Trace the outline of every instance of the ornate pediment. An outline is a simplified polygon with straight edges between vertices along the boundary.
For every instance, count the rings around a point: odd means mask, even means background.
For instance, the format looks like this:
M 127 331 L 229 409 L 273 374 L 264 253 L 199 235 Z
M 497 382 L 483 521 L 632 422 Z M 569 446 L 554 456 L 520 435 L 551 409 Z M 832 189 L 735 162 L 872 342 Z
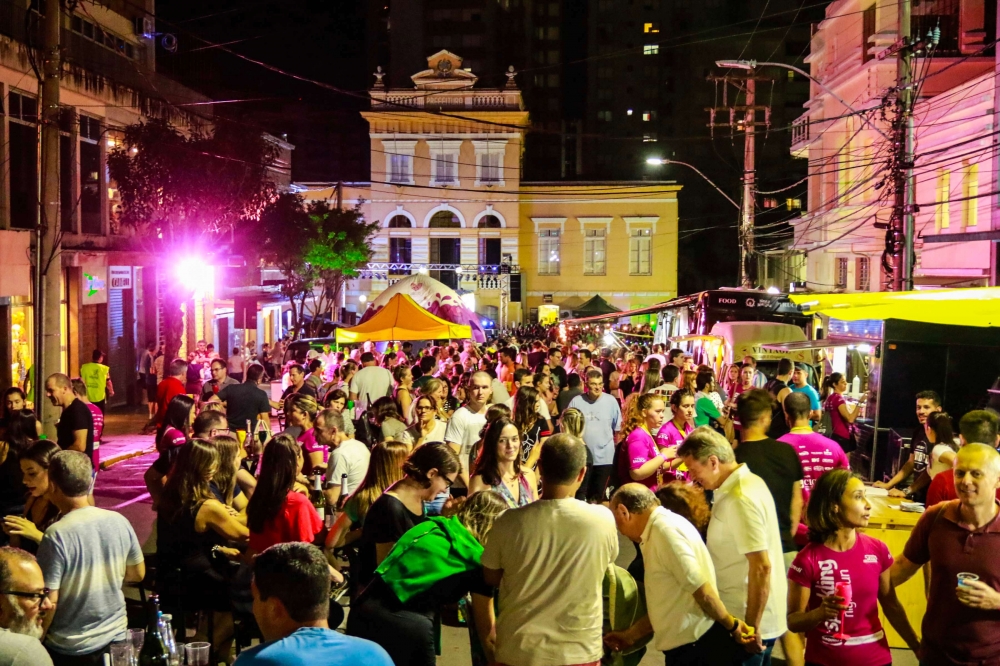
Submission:
M 428 69 L 416 73 L 411 77 L 417 89 L 435 89 L 444 90 L 471 87 L 477 81 L 477 77 L 472 73 L 461 68 L 463 59 L 459 56 L 446 50 L 442 50 L 428 57 Z

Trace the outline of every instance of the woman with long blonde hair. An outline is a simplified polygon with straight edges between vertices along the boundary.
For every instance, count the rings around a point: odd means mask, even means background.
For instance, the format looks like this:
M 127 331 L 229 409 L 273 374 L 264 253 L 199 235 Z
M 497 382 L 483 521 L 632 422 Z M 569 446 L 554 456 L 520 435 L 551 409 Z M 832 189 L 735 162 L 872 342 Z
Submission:
M 332 558 L 332 549 L 353 541 L 360 537 L 362 527 L 369 508 L 385 490 L 403 478 L 403 466 L 410 452 L 410 448 L 406 443 L 397 441 L 386 441 L 378 444 L 372 448 L 369 464 L 365 478 L 352 495 L 347 499 L 342 511 L 328 533 L 325 543 L 328 558 Z

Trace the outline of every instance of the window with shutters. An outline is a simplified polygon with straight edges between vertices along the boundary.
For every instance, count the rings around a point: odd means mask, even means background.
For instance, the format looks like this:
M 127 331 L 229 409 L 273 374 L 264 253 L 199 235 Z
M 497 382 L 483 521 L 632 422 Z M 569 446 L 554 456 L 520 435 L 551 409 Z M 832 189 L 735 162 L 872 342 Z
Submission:
M 856 259 L 855 274 L 855 286 L 856 290 L 865 292 L 870 291 L 870 257 L 860 257 Z
M 875 58 L 869 51 L 874 45 L 871 40 L 875 33 L 876 23 L 876 4 L 874 3 L 862 11 L 862 62 L 865 63 Z
M 606 229 L 584 229 L 584 275 L 606 275 Z
M 408 155 L 390 155 L 390 182 L 395 183 L 408 183 L 412 182 L 412 157 Z
M 935 217 L 935 227 L 937 231 L 941 231 L 950 227 L 950 206 L 949 202 L 950 182 L 950 172 L 943 169 L 939 169 L 937 179 Z
M 476 168 L 477 174 L 476 185 L 503 185 L 505 176 L 503 163 L 506 149 L 506 141 L 473 141 L 476 158 Z
M 631 233 L 629 240 L 629 275 L 651 275 L 651 237 L 652 229 L 634 229 Z
M 38 137 L 37 114 L 37 102 L 35 98 L 12 90 L 8 95 L 8 127 L 9 161 L 7 168 L 9 174 L 10 226 L 14 228 L 30 229 L 37 225 L 38 206 L 37 175 L 38 171 L 37 154 Z
M 539 250 L 538 259 L 538 275 L 559 275 L 560 271 L 560 231 L 556 229 L 539 230 L 539 239 L 538 246 Z
M 847 288 L 848 272 L 848 258 L 844 257 L 837 257 L 836 260 L 835 273 L 836 271 L 835 280 L 835 284 L 837 288 Z
M 978 191 L 978 164 L 972 164 L 966 163 L 963 175 L 963 198 L 966 199 L 962 202 L 963 208 L 963 222 L 965 226 L 976 226 L 978 223 L 978 208 L 979 204 Z

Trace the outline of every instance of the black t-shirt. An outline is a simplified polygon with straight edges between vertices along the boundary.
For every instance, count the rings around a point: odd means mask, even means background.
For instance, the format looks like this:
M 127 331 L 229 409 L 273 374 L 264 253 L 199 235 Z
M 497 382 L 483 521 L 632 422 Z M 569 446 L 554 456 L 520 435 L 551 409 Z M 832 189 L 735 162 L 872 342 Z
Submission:
M 301 388 L 297 389 L 292 385 L 289 385 L 282 394 L 281 399 L 283 401 L 291 395 L 297 393 L 315 398 L 318 398 L 318 394 L 314 386 L 307 382 L 304 382 Z
M 568 384 L 568 376 L 566 371 L 564 367 L 560 366 L 555 366 L 557 367 L 551 368 L 552 375 L 558 378 L 560 390 L 566 388 Z
M 762 478 L 774 498 L 784 553 L 797 550 L 790 532 L 791 527 L 790 514 L 793 484 L 803 480 L 803 472 L 801 462 L 797 452 L 791 445 L 771 439 L 741 442 L 735 450 L 736 458 L 739 463 L 745 463 L 752 473 Z
M 916 480 L 922 472 L 926 470 L 929 462 L 929 443 L 923 426 L 919 426 L 912 437 L 910 447 L 914 457 L 914 465 L 911 479 Z
M 359 583 L 363 586 L 370 582 L 377 567 L 376 560 L 376 543 L 393 543 L 399 540 L 409 529 L 425 520 L 425 516 L 413 514 L 400 500 L 390 494 L 383 494 L 371 506 L 365 517 L 361 540 L 360 552 L 361 566 Z
M 87 430 L 86 448 L 85 452 L 89 459 L 93 454 L 94 434 L 93 417 L 88 407 L 80 399 L 75 399 L 70 406 L 64 408 L 57 424 L 57 443 L 63 451 L 71 448 L 74 442 L 74 431 Z
M 249 419 L 252 430 L 256 428 L 258 414 L 270 412 L 270 403 L 267 395 L 258 385 L 251 383 L 224 385 L 217 395 L 219 399 L 226 403 L 226 415 L 230 430 L 245 430 Z
M 790 431 L 789 427 L 785 418 L 782 404 L 777 399 L 779 394 L 785 389 L 789 388 L 786 382 L 776 378 L 769 381 L 765 386 L 766 389 L 771 395 L 775 399 L 772 408 L 772 418 L 770 427 L 768 431 L 768 436 L 774 440 L 786 434 Z
M 610 380 L 611 374 L 617 369 L 614 363 L 607 359 L 602 359 L 599 364 L 599 367 L 603 375 L 604 389 L 605 392 L 610 392 Z

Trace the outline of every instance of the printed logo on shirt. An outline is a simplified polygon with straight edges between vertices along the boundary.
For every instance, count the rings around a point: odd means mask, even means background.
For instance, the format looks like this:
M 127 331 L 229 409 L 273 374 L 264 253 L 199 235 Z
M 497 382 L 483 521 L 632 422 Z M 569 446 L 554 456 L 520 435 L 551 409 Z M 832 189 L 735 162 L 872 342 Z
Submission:
M 863 562 L 867 564 L 878 564 L 878 557 L 874 554 L 866 554 L 864 557 Z

